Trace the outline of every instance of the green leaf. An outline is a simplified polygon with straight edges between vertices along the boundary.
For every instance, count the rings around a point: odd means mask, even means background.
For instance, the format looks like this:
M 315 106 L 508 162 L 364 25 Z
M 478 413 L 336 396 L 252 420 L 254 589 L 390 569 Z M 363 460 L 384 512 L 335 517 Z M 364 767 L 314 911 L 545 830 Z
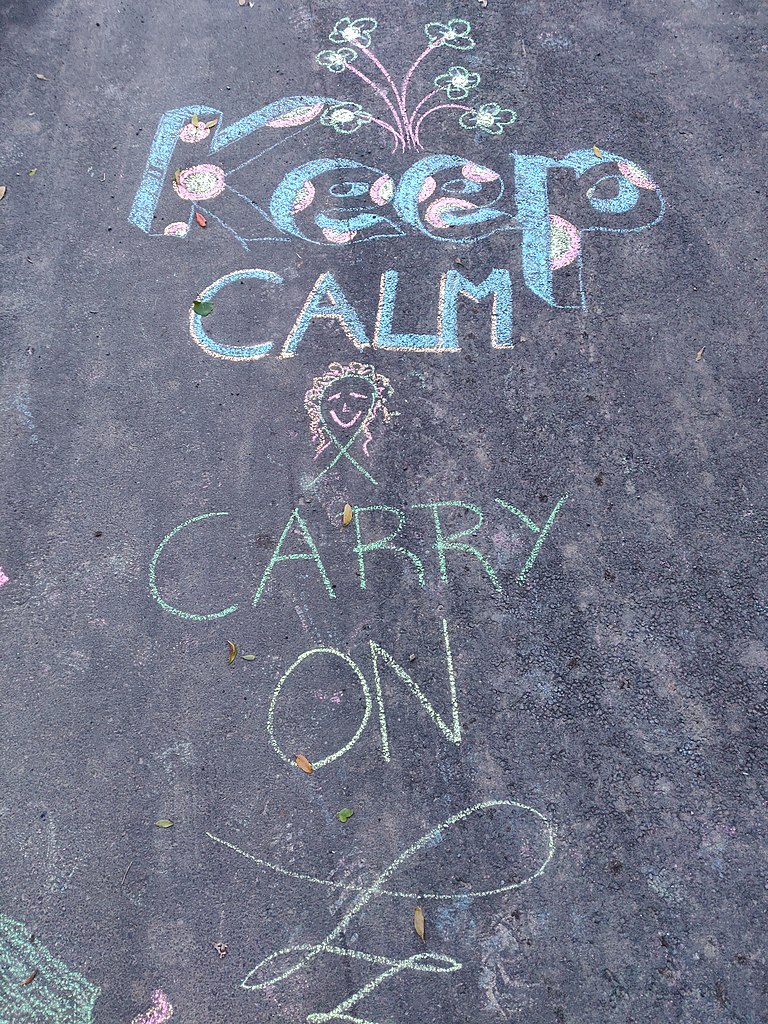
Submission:
M 37 173 L 37 168 L 32 168 L 28 170 L 28 176 L 32 177 L 33 176 Z
M 157 821 L 156 820 L 155 825 L 160 828 L 168 828 L 173 826 L 174 822 L 168 819 L 161 819 Z
M 342 808 L 336 815 L 337 819 L 342 823 L 346 821 L 353 816 L 354 812 L 351 808 Z
M 194 300 L 193 307 L 195 313 L 201 316 L 209 316 L 213 311 L 213 303 L 209 301 Z
M 247 655 L 242 655 L 242 660 L 249 661 L 255 661 L 257 656 L 253 654 L 245 654 Z

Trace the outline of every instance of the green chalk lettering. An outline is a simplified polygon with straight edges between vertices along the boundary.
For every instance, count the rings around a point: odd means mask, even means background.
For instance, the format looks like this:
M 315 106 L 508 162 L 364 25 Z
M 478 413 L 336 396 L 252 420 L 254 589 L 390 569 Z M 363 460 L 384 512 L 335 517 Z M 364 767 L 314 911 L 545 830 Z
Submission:
M 159 558 L 164 549 L 175 536 L 192 524 L 216 517 L 229 515 L 229 512 L 214 512 L 197 516 L 189 519 L 175 527 L 161 542 L 155 551 L 150 562 L 149 573 L 149 586 L 151 594 L 163 609 L 183 619 L 195 621 L 207 621 L 221 618 L 237 610 L 238 603 L 219 611 L 205 614 L 190 613 L 177 608 L 164 600 L 159 593 L 156 582 L 156 571 Z
M 302 518 L 297 507 L 292 512 L 268 564 L 265 569 L 253 600 L 254 608 L 262 595 L 274 568 L 280 562 L 296 560 L 310 560 L 314 562 L 320 574 L 330 598 L 335 598 L 335 594 L 316 545 L 306 524 Z M 282 547 L 294 523 L 300 531 L 309 551 L 281 554 Z
M 444 720 L 412 677 L 394 658 L 389 652 L 374 641 L 370 641 L 370 648 L 378 712 L 383 755 L 386 762 L 391 760 L 387 722 L 379 668 L 380 659 L 393 670 L 396 676 L 405 684 L 438 729 L 449 742 L 460 744 L 461 736 L 455 674 L 449 637 L 447 621 L 442 619 L 443 642 L 445 647 L 450 699 L 451 716 L 450 725 Z
M 445 555 L 445 551 L 462 551 L 472 555 L 477 558 L 490 579 L 493 586 L 498 592 L 502 591 L 496 572 L 479 550 L 471 545 L 458 542 L 463 538 L 473 535 L 482 527 L 484 520 L 483 514 L 479 507 L 473 504 L 459 501 L 441 501 L 432 503 L 418 504 L 411 507 L 432 509 L 435 527 L 436 541 L 434 547 L 438 554 L 441 579 L 445 582 L 449 581 Z M 440 515 L 441 508 L 459 508 L 471 511 L 476 517 L 476 522 L 469 527 L 446 536 L 443 531 Z
M 496 503 L 514 515 L 530 529 L 533 533 L 537 534 L 537 538 L 531 551 L 522 569 L 516 578 L 516 582 L 520 584 L 524 581 L 536 560 L 543 544 L 558 513 L 568 498 L 567 493 L 559 499 L 544 525 L 540 527 L 533 522 L 527 515 L 517 508 L 499 498 L 495 499 Z
M 391 543 L 401 531 L 405 521 L 405 517 L 401 510 L 391 506 L 378 505 L 366 507 L 354 507 L 353 512 L 357 540 L 355 551 L 358 557 L 360 572 L 360 589 L 366 589 L 366 571 L 364 555 L 369 552 L 376 551 L 392 551 L 405 556 L 412 561 L 416 569 L 420 585 L 425 587 L 425 579 L 422 561 L 415 553 L 405 548 Z M 376 540 L 363 543 L 360 522 L 361 514 L 375 511 L 387 512 L 397 516 L 398 524 L 394 532 L 385 537 Z

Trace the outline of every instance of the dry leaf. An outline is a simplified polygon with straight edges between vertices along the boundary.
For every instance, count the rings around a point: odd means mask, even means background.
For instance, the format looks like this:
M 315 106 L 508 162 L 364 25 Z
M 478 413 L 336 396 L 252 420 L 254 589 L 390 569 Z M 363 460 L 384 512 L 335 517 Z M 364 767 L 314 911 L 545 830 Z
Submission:
M 302 771 L 309 775 L 313 774 L 313 766 L 306 757 L 298 753 L 295 757 L 295 763 Z
M 44 74 L 40 73 L 36 73 L 35 77 L 39 80 L 44 81 L 48 81 L 48 80 Z
M 2 200 L 5 196 L 7 192 L 7 187 L 5 186 L 0 186 L 0 200 Z
M 20 983 L 22 987 L 28 985 L 35 979 L 38 974 L 38 969 L 35 969 L 25 980 Z
M 255 661 L 257 656 L 254 654 L 244 654 L 246 655 L 242 655 L 242 660 L 249 661 L 247 662 Z
M 228 664 L 231 665 L 235 660 L 237 656 L 237 647 L 235 643 L 231 641 L 227 641 L 228 647 Z
M 180 171 L 178 168 L 174 173 L 173 179 L 174 183 L 178 186 L 180 181 Z
M 173 826 L 173 821 L 166 819 L 161 819 L 155 822 L 155 824 L 157 827 L 165 829 Z
M 199 119 L 197 114 L 193 113 L 191 118 L 191 122 L 194 127 L 197 127 L 199 123 Z
M 195 213 L 195 220 L 201 228 L 206 228 L 207 224 L 206 218 L 197 210 Z
M 218 124 L 218 119 L 214 119 L 205 123 L 205 127 L 208 129 L 212 128 Z
M 425 942 L 425 917 L 422 908 L 417 906 L 414 912 L 414 927 L 416 932 L 423 942 Z
M 697 351 L 695 358 L 695 361 L 701 361 L 702 358 L 706 347 L 702 347 L 701 349 Z
M 348 526 L 352 522 L 353 516 L 353 509 L 349 503 L 345 503 L 343 510 L 342 523 L 344 527 Z
M 243 7 L 247 5 L 248 1 L 249 0 L 238 0 L 238 2 L 239 6 Z
M 600 158 L 603 156 L 602 152 L 597 145 L 593 145 L 593 152 L 596 157 Z
M 228 946 L 224 943 L 218 942 L 213 945 L 213 947 L 216 951 L 221 959 L 222 959 L 227 955 L 228 951 Z

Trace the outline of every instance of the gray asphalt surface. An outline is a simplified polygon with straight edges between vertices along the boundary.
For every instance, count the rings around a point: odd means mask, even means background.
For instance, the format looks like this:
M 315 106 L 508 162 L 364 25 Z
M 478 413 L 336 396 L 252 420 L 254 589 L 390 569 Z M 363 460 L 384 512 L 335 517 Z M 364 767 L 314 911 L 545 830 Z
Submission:
M 4 112 L 0 146 L 3 328 L 0 455 L 5 491 L 0 536 L 3 683 L 0 692 L 0 1016 L 2 1024 L 164 1023 L 166 996 L 181 1024 L 332 1020 L 560 1024 L 756 1024 L 765 1018 L 765 771 L 766 573 L 764 9 L 756 2 L 477 2 L 344 5 L 194 0 L 104 5 L 75 0 L 0 3 Z M 339 97 L 386 121 L 391 112 L 359 77 L 317 66 L 338 19 L 376 17 L 374 52 L 399 80 L 426 44 L 425 23 L 470 20 L 474 49 L 441 46 L 413 74 L 414 102 L 454 65 L 481 76 L 477 99 L 518 113 L 497 135 L 440 110 L 422 124 L 422 151 L 392 153 L 386 128 L 334 131 L 331 100 L 303 128 L 262 127 L 214 155 L 213 133 L 283 97 Z M 589 204 L 615 198 L 617 161 L 584 172 L 555 167 L 548 176 L 552 215 L 581 229 L 584 308 L 557 308 L 535 294 L 524 274 L 514 153 L 556 158 L 595 146 L 645 171 L 634 209 L 619 214 Z M 400 272 L 393 331 L 435 335 L 442 274 L 482 282 L 494 267 L 510 271 L 515 348 L 492 347 L 489 303 L 459 303 L 458 352 L 356 348 L 335 319 L 314 321 L 290 358 L 277 358 L 318 276 L 330 272 L 371 337 L 384 272 Z M 435 172 L 437 196 L 487 197 L 503 180 L 509 230 L 467 243 L 438 222 L 422 231 L 394 213 L 387 179 L 378 205 L 366 190 L 381 175 L 396 182 L 431 153 L 461 157 L 453 171 Z M 389 379 L 391 422 L 377 415 L 366 453 L 356 426 L 335 428 L 316 457 L 304 394 L 332 363 L 356 360 Z M 162 115 L 189 106 L 222 114 L 206 140 L 173 143 L 149 235 L 128 220 Z M 293 167 L 333 157 L 366 164 L 364 197 L 328 196 L 332 172 L 318 169 L 313 203 L 290 199 L 303 235 L 274 229 L 258 214 Z M 194 210 L 173 192 L 173 173 L 203 162 L 230 172 L 260 152 L 263 138 L 288 140 L 241 171 L 237 188 L 204 201 L 206 228 L 192 222 L 185 240 L 161 235 Z M 235 275 L 201 323 L 218 345 L 273 345 L 263 359 L 216 358 L 189 337 L 191 302 L 225 274 Z M 388 216 L 392 235 L 347 245 L 314 212 L 359 204 L 367 215 Z M 578 305 L 578 260 L 556 272 L 556 301 Z M 99 990 L 65 986 L 43 949 Z M 399 548 L 355 552 L 400 527 Z M 281 275 L 282 283 L 236 276 L 251 267 Z M 310 777 L 292 763 L 296 753 L 322 763 Z M 341 526 L 344 503 L 372 510 Z M 425 943 L 413 929 L 417 904 L 426 914 Z M 279 241 L 241 243 L 261 232 Z

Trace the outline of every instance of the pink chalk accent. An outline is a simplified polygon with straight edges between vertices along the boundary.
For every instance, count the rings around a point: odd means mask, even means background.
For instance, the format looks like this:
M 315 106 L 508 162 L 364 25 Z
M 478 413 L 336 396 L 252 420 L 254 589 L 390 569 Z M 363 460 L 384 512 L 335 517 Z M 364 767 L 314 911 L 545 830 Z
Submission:
M 474 163 L 469 162 L 462 166 L 462 175 L 469 180 L 479 183 L 484 183 L 494 181 L 499 178 L 499 174 L 489 168 L 478 165 Z
M 461 210 L 472 210 L 477 209 L 476 205 L 466 200 L 452 197 L 442 197 L 430 204 L 425 215 L 425 220 L 431 225 L 438 228 L 449 228 L 455 226 L 449 223 L 444 220 L 444 214 Z
M 649 190 L 656 190 L 657 186 L 645 171 L 632 162 L 622 161 L 617 164 L 620 171 L 625 178 L 638 187 Z
M 423 202 L 431 196 L 435 192 L 437 185 L 436 180 L 431 175 L 425 178 L 417 199 L 419 203 Z
M 133 1019 L 132 1024 L 165 1024 L 173 1015 L 173 1008 L 164 992 L 160 990 L 155 990 L 152 994 L 153 1005 L 146 1011 Z
M 6 583 L 10 582 L 10 578 L 6 575 L 1 566 L 0 568 L 0 587 L 4 586 Z
M 555 236 L 559 234 L 561 240 L 565 238 L 566 248 L 551 259 L 553 269 L 560 269 L 572 263 L 578 256 L 580 249 L 580 237 L 578 229 L 572 223 L 557 215 L 551 215 L 550 220 L 552 232 L 552 238 L 554 243 Z

